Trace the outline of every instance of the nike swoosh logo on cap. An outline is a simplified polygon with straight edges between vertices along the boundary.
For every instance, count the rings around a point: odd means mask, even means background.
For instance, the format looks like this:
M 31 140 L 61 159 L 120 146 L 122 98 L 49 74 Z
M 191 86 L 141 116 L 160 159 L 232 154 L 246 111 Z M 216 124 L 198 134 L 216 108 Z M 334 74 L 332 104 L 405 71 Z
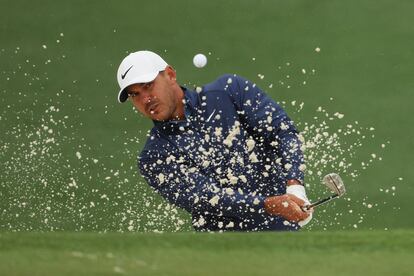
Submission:
M 133 65 L 127 69 L 124 74 L 121 74 L 121 79 L 124 79 L 126 75 L 130 70 L 133 66 Z

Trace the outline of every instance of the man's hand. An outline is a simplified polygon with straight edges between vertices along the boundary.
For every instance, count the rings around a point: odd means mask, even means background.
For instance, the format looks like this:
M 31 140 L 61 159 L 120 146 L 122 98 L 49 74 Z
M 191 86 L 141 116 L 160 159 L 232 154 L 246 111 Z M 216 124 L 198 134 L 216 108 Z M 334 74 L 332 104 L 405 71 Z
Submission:
M 297 197 L 291 194 L 285 194 L 278 196 L 272 196 L 265 199 L 264 204 L 266 212 L 271 215 L 275 215 L 283 217 L 287 220 L 291 222 L 297 222 L 301 221 L 305 219 L 310 215 L 313 210 L 303 211 L 301 207 L 305 206 L 305 202 Z

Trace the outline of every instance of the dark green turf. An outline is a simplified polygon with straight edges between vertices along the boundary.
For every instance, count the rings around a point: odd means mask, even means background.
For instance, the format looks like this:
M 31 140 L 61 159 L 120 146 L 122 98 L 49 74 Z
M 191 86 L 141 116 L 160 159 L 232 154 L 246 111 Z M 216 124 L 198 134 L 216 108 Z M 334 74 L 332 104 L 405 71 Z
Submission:
M 115 71 L 128 50 L 149 49 L 160 52 L 176 68 L 179 82 L 191 86 L 207 82 L 224 73 L 239 73 L 265 88 L 274 83 L 267 91 L 275 100 L 305 102 L 304 110 L 295 114 L 293 106 L 287 105 L 287 110 L 297 122 L 312 122 L 317 107 L 322 106 L 331 113 L 338 112 L 346 114 L 343 121 L 332 121 L 332 130 L 358 121 L 362 128 L 375 127 L 375 132 L 365 131 L 367 137 L 353 159 L 352 169 L 359 170 L 360 176 L 354 180 L 347 174 L 343 175 L 351 202 L 342 201 L 319 210 L 311 229 L 357 229 L 413 228 L 414 220 L 410 219 L 413 191 L 411 180 L 414 176 L 412 155 L 414 146 L 412 110 L 414 77 L 413 48 L 413 21 L 414 3 L 410 1 L 342 1 L 338 0 L 308 1 L 304 0 L 282 1 L 261 0 L 165 1 L 53 1 L 49 0 L 33 1 L 0 0 L 0 146 L 9 145 L 0 149 L 0 230 L 126 230 L 132 219 L 135 230 L 176 230 L 177 219 L 164 210 L 165 206 L 157 207 L 162 200 L 153 194 L 136 172 L 136 153 L 141 149 L 151 123 L 133 112 L 130 104 L 119 105 L 116 101 L 117 87 Z M 27 136 L 42 128 L 45 123 L 54 129 L 53 135 L 42 132 L 41 141 L 53 136 L 57 142 L 46 154 L 40 154 L 45 144 L 35 146 L 37 155 L 31 155 L 28 143 L 37 139 Z M 201 70 L 192 65 L 192 56 L 199 52 L 210 53 L 207 67 Z M 66 124 L 50 125 L 50 113 L 44 113 L 51 105 L 60 108 L 52 117 Z M 364 171 L 359 163 L 369 161 L 371 152 L 384 159 L 374 162 Z M 180 211 L 176 217 L 185 219 L 184 229 L 190 229 L 188 216 Z M 307 182 L 318 186 L 318 177 L 308 175 Z M 78 188 L 66 188 L 72 177 L 76 180 Z M 363 206 L 363 202 L 379 205 L 369 209 Z M 355 137 L 345 137 L 344 142 L 355 142 Z M 318 197 L 321 190 L 316 189 L 310 196 Z M 384 191 L 396 187 L 395 195 Z M 74 154 L 78 151 L 82 153 L 81 161 Z M 320 54 L 313 51 L 317 47 L 321 48 Z M 41 179 L 47 179 L 48 185 L 42 184 Z M 326 168 L 324 174 L 334 169 Z M 302 67 L 309 73 L 302 74 Z M 257 74 L 264 74 L 262 81 Z M 99 159 L 95 165 L 91 159 Z M 382 150 L 380 144 L 388 145 Z
M 407 275 L 412 275 L 414 251 L 414 236 L 412 231 L 349 231 L 345 232 L 281 233 L 256 233 L 200 234 L 188 233 L 166 234 L 120 234 L 110 233 L 104 234 L 82 233 L 0 233 L 0 274 L 5 275 L 286 275 Z

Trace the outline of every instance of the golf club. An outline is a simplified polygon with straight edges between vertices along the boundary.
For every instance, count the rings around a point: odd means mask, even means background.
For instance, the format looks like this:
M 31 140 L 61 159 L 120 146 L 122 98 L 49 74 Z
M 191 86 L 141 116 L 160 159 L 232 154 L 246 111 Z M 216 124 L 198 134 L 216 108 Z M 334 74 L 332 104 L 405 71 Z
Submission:
M 344 195 L 346 191 L 345 188 L 344 184 L 341 178 L 338 174 L 334 173 L 330 173 L 323 177 L 323 184 L 329 188 L 330 190 L 334 192 L 334 194 L 324 199 L 318 201 L 309 205 L 303 207 L 304 210 L 308 210 L 311 208 L 313 208 L 322 204 L 328 202 L 333 199 Z

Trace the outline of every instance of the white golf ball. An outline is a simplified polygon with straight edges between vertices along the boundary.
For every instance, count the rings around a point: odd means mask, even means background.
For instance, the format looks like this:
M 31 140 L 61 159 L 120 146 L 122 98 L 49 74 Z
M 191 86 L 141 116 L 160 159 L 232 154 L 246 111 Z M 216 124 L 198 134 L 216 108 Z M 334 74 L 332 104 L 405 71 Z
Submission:
M 201 68 L 205 66 L 207 63 L 207 58 L 204 54 L 198 53 L 200 54 L 195 55 L 193 59 L 193 63 L 197 68 Z

